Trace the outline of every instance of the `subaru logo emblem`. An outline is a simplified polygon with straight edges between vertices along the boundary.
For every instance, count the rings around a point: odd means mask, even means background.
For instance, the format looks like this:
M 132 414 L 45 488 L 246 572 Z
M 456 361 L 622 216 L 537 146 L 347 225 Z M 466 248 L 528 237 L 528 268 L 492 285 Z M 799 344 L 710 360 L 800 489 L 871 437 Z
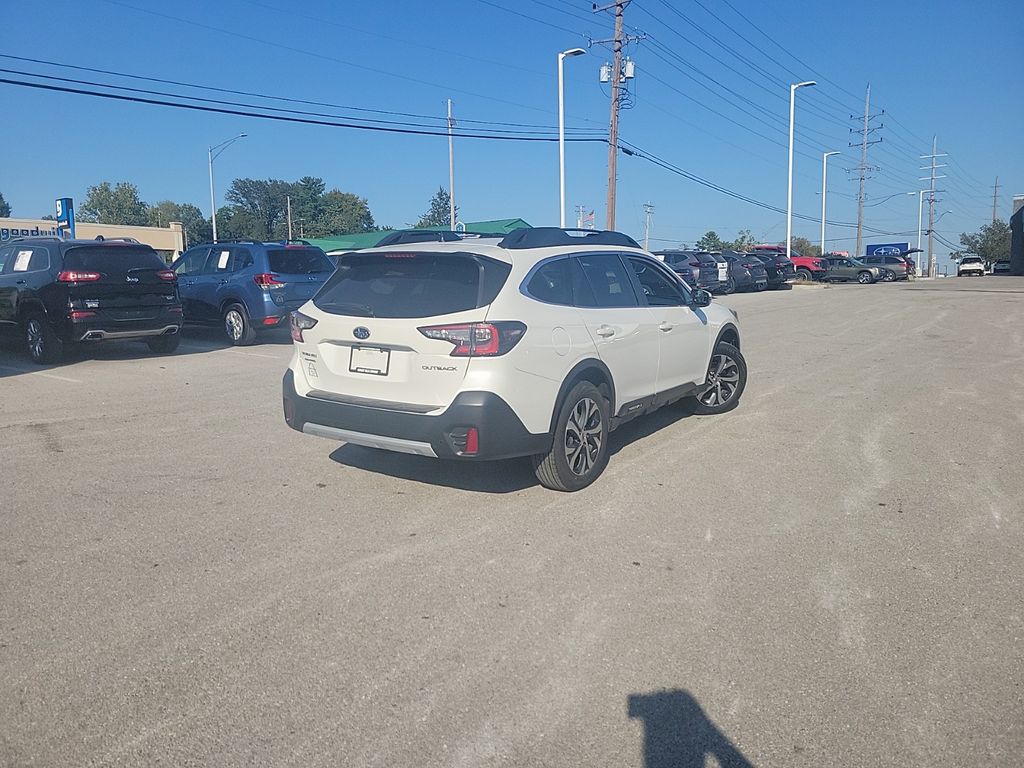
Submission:
M 363 326 L 359 326 L 354 329 L 353 334 L 357 339 L 364 340 L 369 338 L 370 334 L 369 329 Z

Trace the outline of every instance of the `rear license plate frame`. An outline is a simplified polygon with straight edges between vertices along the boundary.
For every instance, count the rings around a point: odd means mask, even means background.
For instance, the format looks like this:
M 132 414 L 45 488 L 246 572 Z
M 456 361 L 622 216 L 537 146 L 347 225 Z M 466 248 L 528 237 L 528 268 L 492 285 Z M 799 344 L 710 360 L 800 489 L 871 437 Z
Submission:
M 389 375 L 390 365 L 390 349 L 368 346 L 357 346 L 351 346 L 349 365 L 349 372 L 359 374 L 385 377 Z

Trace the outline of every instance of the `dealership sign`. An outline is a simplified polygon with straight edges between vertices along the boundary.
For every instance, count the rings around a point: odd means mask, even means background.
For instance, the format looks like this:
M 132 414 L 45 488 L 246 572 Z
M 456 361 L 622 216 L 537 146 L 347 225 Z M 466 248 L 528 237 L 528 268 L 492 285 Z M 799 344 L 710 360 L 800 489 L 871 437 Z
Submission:
M 890 243 L 886 244 L 870 244 L 866 246 L 866 256 L 888 256 L 892 255 L 897 256 L 909 250 L 911 245 L 908 243 Z

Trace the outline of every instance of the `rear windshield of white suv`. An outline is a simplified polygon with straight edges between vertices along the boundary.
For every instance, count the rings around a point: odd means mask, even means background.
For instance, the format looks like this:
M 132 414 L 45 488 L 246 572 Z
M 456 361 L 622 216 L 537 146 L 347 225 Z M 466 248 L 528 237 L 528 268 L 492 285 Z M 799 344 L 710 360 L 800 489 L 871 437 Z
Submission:
M 479 308 L 490 304 L 503 286 L 511 270 L 511 265 L 472 253 L 392 252 L 386 253 L 347 254 L 339 259 L 337 270 L 314 299 L 314 304 L 323 311 L 335 314 L 385 318 L 420 318 L 444 315 Z

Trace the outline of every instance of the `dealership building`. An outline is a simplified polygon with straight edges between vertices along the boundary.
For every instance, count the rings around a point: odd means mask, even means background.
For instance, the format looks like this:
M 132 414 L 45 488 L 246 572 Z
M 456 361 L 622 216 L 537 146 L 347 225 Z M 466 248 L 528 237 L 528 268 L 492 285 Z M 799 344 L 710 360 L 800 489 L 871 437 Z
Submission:
M 152 227 L 99 224 L 77 221 L 75 225 L 76 237 L 80 239 L 110 238 L 131 238 L 145 244 L 149 245 L 169 259 L 175 257 L 186 249 L 186 235 L 183 225 L 178 222 L 170 222 L 167 227 Z M 50 237 L 61 237 L 57 221 L 40 219 L 0 218 L 0 245 L 16 238 L 45 236 Z

